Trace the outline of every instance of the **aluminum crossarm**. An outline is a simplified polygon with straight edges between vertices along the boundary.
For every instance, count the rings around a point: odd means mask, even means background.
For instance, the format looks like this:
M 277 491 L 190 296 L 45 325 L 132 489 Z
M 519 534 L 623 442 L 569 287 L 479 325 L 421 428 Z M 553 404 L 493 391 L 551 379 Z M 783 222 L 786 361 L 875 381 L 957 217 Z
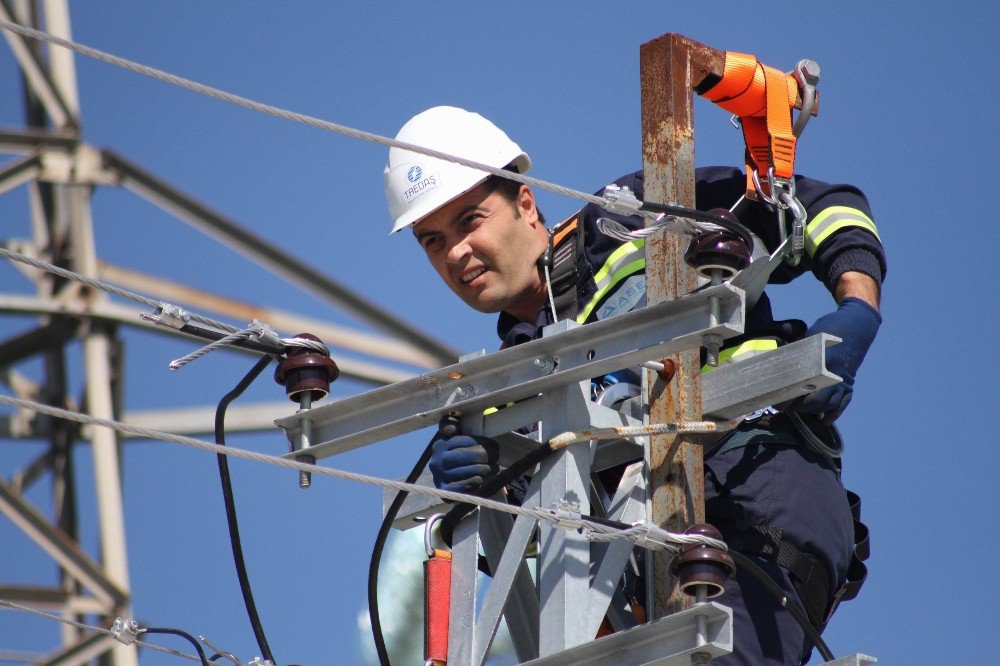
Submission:
M 492 407 L 529 398 L 594 377 L 699 346 L 706 333 L 728 338 L 742 333 L 744 321 L 743 291 L 723 284 L 666 302 L 529 342 L 497 353 L 473 359 L 300 414 L 278 420 L 276 424 L 285 430 L 291 442 L 300 442 L 301 419 L 308 418 L 312 425 L 310 454 L 320 459 L 435 424 L 448 413 L 471 415 Z M 711 300 L 718 299 L 719 311 L 713 326 Z
M 842 381 L 840 377 L 825 368 L 826 348 L 841 339 L 825 333 L 812 336 L 743 361 L 723 366 L 703 376 L 703 411 L 705 418 L 726 419 L 735 418 L 769 406 L 776 405 Z
M 732 652 L 732 611 L 724 606 L 710 602 L 679 613 L 595 640 L 587 642 L 556 654 L 527 662 L 522 666 L 602 666 L 609 663 L 618 666 L 689 666 L 694 662 L 692 656 L 697 653 L 704 653 L 712 657 L 728 654 Z M 699 616 L 706 621 L 706 643 L 699 645 L 697 628 Z
M 874 657 L 860 653 L 854 653 L 854 654 L 839 658 L 833 661 L 825 662 L 823 666 L 869 666 L 876 663 L 877 659 Z

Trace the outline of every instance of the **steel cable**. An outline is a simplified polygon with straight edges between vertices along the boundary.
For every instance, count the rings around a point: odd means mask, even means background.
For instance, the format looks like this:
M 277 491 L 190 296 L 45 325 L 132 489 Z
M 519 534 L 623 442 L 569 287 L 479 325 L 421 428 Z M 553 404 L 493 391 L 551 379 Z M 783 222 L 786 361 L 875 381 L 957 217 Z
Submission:
M 116 636 L 111 630 L 74 621 L 60 616 L 22 605 L 0 598 L 0 608 L 5 608 L 30 614 L 59 622 L 83 630 L 87 630 L 113 637 Z M 160 646 L 136 639 L 133 644 L 200 663 L 202 660 L 197 656 Z
M 689 535 L 672 533 L 650 524 L 642 524 L 643 535 L 636 536 L 634 529 L 624 530 L 591 520 L 567 509 L 529 508 L 455 492 L 330 468 L 237 448 L 222 446 L 193 438 L 91 416 L 5 395 L 0 395 L 0 404 L 22 408 L 48 415 L 90 425 L 106 427 L 122 433 L 150 439 L 180 444 L 201 450 L 323 476 L 373 485 L 386 489 L 411 492 L 457 502 L 473 503 L 484 508 L 555 524 L 565 529 L 581 530 L 590 538 L 596 534 L 615 535 L 647 548 L 660 547 L 673 552 L 686 545 L 706 545 L 727 550 L 725 542 L 698 535 Z
M 266 327 L 262 325 L 255 328 L 240 329 L 234 326 L 194 313 L 189 312 L 171 304 L 153 299 L 124 289 L 115 285 L 92 278 L 27 255 L 0 246 L 0 256 L 86 285 L 146 306 L 162 310 L 171 309 L 182 312 L 184 316 L 195 322 L 223 331 L 230 335 L 171 363 L 171 369 L 176 369 L 230 342 L 236 342 L 266 332 Z M 281 345 L 301 347 L 328 354 L 330 350 L 321 342 L 300 338 L 275 338 Z M 164 326 L 164 330 L 180 330 L 169 326 Z

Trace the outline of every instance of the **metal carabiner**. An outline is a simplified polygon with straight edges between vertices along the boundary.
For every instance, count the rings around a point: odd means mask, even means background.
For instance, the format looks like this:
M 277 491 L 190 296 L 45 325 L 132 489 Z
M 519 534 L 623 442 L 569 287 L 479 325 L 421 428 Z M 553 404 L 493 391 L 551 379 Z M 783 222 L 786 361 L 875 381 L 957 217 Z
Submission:
M 760 180 L 759 171 L 755 169 L 751 174 L 751 177 L 754 187 L 761 202 L 768 206 L 769 210 L 773 210 L 778 204 L 777 200 L 771 195 L 765 193 Z M 773 167 L 768 170 L 768 176 L 769 186 L 774 180 L 773 171 Z
M 791 246 L 789 254 L 785 258 L 786 265 L 795 266 L 799 265 L 804 248 L 804 238 L 805 224 L 808 216 L 805 208 L 795 195 L 793 186 L 790 191 L 781 191 L 779 197 L 781 205 L 780 212 L 782 231 L 784 230 L 784 208 L 792 211 L 793 217 Z

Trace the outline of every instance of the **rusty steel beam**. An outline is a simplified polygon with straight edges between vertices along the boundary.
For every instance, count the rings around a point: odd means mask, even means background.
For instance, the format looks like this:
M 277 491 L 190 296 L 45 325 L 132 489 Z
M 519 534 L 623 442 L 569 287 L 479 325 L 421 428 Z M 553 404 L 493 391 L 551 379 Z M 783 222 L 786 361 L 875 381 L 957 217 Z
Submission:
M 705 78 L 722 75 L 725 54 L 678 35 L 668 34 L 640 46 L 642 110 L 643 163 L 646 200 L 691 207 L 695 206 L 694 139 L 692 87 L 711 83 Z M 655 525 L 680 532 L 695 522 L 704 522 L 704 474 L 701 448 L 688 438 L 673 436 L 651 437 L 648 454 L 650 493 L 648 503 L 649 517 Z M 643 393 L 650 404 L 649 423 L 662 423 L 701 420 L 700 352 L 694 349 L 666 359 L 668 381 L 655 372 L 646 370 Z M 662 232 L 646 240 L 646 277 L 648 305 L 653 305 L 692 291 L 696 286 L 696 274 L 681 259 L 687 242 L 679 236 Z M 683 609 L 688 603 L 682 594 L 672 591 L 669 554 L 654 551 L 648 572 L 651 583 L 652 620 Z

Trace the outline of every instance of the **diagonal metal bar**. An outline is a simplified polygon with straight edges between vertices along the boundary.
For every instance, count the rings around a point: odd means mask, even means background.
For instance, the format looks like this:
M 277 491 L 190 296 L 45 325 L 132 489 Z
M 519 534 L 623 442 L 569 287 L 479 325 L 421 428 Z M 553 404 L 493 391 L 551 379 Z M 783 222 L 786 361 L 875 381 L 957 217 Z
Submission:
M 457 351 L 406 323 L 382 308 L 357 295 L 325 274 L 269 243 L 233 221 L 165 182 L 114 152 L 105 150 L 101 153 L 105 167 L 118 174 L 121 185 L 182 219 L 200 231 L 219 240 L 290 283 L 370 323 L 431 354 L 441 363 L 449 363 L 458 357 Z
M 46 68 L 22 36 L 5 29 L 3 34 L 20 66 L 26 80 L 40 100 L 55 125 L 59 127 L 77 127 L 78 121 L 56 88 Z M 10 22 L 19 22 L 8 0 L 0 0 L 0 19 Z
M 723 285 L 537 340 L 492 354 L 463 362 L 307 412 L 312 426 L 312 455 L 323 458 L 437 423 L 447 413 L 476 414 L 488 408 L 523 399 L 660 357 L 676 351 L 697 347 L 706 332 L 732 338 L 743 329 L 743 291 Z M 293 441 L 297 441 L 303 415 L 294 415 L 276 421 Z M 710 325 L 710 299 L 719 299 L 718 325 Z
M 102 654 L 118 644 L 114 638 L 106 634 L 94 633 L 84 637 L 75 643 L 65 646 L 41 659 L 37 663 L 43 666 L 75 666 L 89 663 L 96 657 Z
M 40 156 L 34 155 L 14 161 L 5 165 L 0 171 L 0 195 L 1 195 L 17 187 L 38 177 L 41 172 L 42 163 Z
M 110 604 L 125 603 L 126 595 L 104 575 L 101 567 L 79 548 L 78 544 L 52 525 L 37 509 L 21 496 L 13 492 L 6 482 L 0 481 L 0 512 L 4 513 L 26 534 L 78 581 L 89 589 L 97 598 Z

